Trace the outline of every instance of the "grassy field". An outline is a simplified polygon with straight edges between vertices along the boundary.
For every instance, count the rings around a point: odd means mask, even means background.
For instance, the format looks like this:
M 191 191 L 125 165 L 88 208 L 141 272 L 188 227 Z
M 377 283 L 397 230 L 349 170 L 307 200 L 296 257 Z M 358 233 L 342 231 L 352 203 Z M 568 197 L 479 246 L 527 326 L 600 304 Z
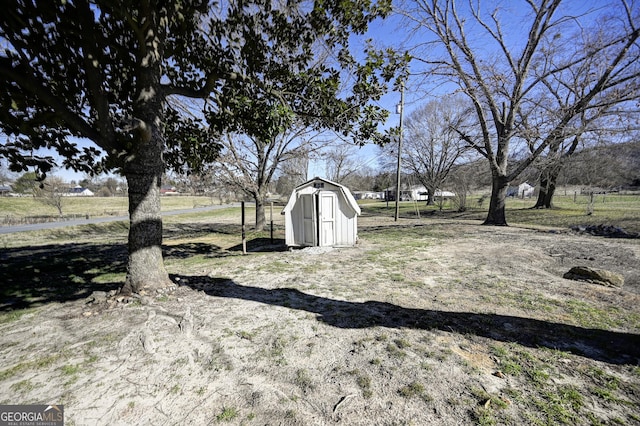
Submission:
M 124 197 L 67 197 L 62 200 L 63 215 L 78 215 L 94 217 L 128 215 L 128 199 Z M 7 217 L 21 218 L 39 216 L 58 216 L 58 212 L 55 207 L 48 205 L 32 197 L 0 197 L 0 221 Z M 214 204 L 214 200 L 210 197 L 200 196 L 181 196 L 177 197 L 161 197 L 161 204 L 163 211 L 167 211 L 206 206 Z
M 533 228 L 553 228 L 566 229 L 572 226 L 605 224 L 620 227 L 630 232 L 640 232 L 640 195 L 616 195 L 598 196 L 591 215 L 586 215 L 587 201 L 586 196 L 574 198 L 568 195 L 556 197 L 556 208 L 549 210 L 530 209 L 534 200 L 508 199 L 507 208 L 507 220 L 514 226 Z M 165 231 L 164 240 L 167 251 L 172 246 L 183 244 L 211 244 L 211 233 L 215 235 L 215 247 L 221 250 L 233 249 L 239 251 L 241 246 L 241 212 L 239 206 L 219 210 L 164 217 Z M 107 256 L 116 253 L 120 257 L 124 257 L 129 223 L 124 222 L 77 226 L 48 230 L 19 233 L 20 239 L 13 234 L 0 235 L 0 248 L 11 249 L 73 243 L 79 246 L 86 244 L 104 244 Z M 427 206 L 423 203 L 400 202 L 400 219 L 407 219 L 441 219 L 484 220 L 487 210 L 486 205 L 480 205 L 478 195 L 469 199 L 469 208 L 463 212 L 456 211 L 449 205 L 445 205 L 441 211 L 438 206 Z M 126 198 L 102 198 L 69 198 L 69 211 L 85 211 L 92 216 L 100 216 L 120 208 L 126 214 Z M 43 206 L 35 200 L 24 198 L 0 198 L 0 217 L 18 211 L 28 216 L 34 216 Z M 95 275 L 91 273 L 76 277 L 77 281 L 89 287 L 94 283 L 104 283 L 114 279 L 118 282 L 124 281 L 124 259 L 111 264 L 119 266 Z M 363 218 L 370 217 L 393 218 L 396 204 L 381 201 L 361 200 Z M 164 211 L 189 208 L 211 204 L 208 197 L 163 197 L 162 206 Z M 269 243 L 271 236 L 270 230 L 255 232 L 251 226 L 255 211 L 249 203 L 245 212 L 248 221 L 247 238 L 249 247 Z M 64 260 L 60 260 L 60 270 L 56 271 L 56 263 L 51 264 L 47 258 L 43 257 L 43 264 L 34 266 L 34 258 L 28 257 L 24 268 L 31 270 L 47 269 L 56 282 L 62 279 L 68 271 Z M 281 206 L 275 206 L 273 211 L 274 237 L 278 242 L 284 240 L 284 217 L 280 214 Z M 30 295 L 26 298 L 30 300 L 42 289 L 36 282 L 30 290 L 13 277 L 15 270 L 6 270 L 4 279 L 5 283 L 14 282 Z M 23 291 L 5 285 L 5 291 L 0 293 L 1 297 L 10 297 L 8 292 Z M 51 289 L 66 295 L 66 286 Z M 196 253 L 190 262 L 197 262 L 202 253 Z M 167 263 L 171 264 L 174 260 L 168 255 Z M 202 225 L 185 227 L 185 223 Z M 267 208 L 267 224 L 270 218 Z
M 607 194 L 595 196 L 589 215 L 590 198 L 585 195 L 574 195 L 570 193 L 566 195 L 561 191 L 554 199 L 554 209 L 532 209 L 536 199 L 526 199 L 508 198 L 506 206 L 507 223 L 516 225 L 537 226 L 563 228 L 580 225 L 598 225 L 602 224 L 616 226 L 630 232 L 640 233 L 640 194 L 630 195 Z M 467 198 L 467 210 L 463 212 L 456 211 L 450 202 L 446 202 L 442 210 L 437 206 L 426 206 L 425 203 L 400 202 L 400 216 L 405 218 L 430 217 L 457 218 L 483 221 L 486 217 L 489 199 L 477 194 Z M 381 214 L 394 216 L 395 211 L 395 203 L 391 201 L 387 207 L 387 202 L 364 200 L 362 204 L 364 214 Z
M 509 224 L 566 228 L 578 225 L 611 225 L 619 227 L 629 232 L 640 233 L 640 195 L 600 194 L 596 195 L 591 204 L 589 196 L 576 194 L 572 191 L 559 190 L 555 198 L 553 209 L 531 209 L 536 199 L 507 199 L 507 220 Z M 439 206 L 426 206 L 425 203 L 400 202 L 400 216 L 404 218 L 433 217 L 484 220 L 488 210 L 488 198 L 486 194 L 474 194 L 467 199 L 467 211 L 458 212 L 448 200 L 440 211 Z M 81 198 L 64 198 L 63 211 L 64 215 L 78 215 L 94 217 L 127 215 L 128 203 L 125 197 L 101 197 Z M 39 216 L 58 216 L 55 207 L 47 206 L 33 198 L 16 198 L 0 197 L 0 223 L 7 223 L 25 218 Z M 161 197 L 162 211 L 180 210 L 216 204 L 214 199 L 202 196 Z M 364 214 L 393 216 L 395 212 L 395 202 L 387 203 L 383 201 L 360 200 Z M 274 212 L 276 223 L 280 218 L 280 207 L 275 207 Z M 252 218 L 254 213 L 248 206 L 247 217 Z

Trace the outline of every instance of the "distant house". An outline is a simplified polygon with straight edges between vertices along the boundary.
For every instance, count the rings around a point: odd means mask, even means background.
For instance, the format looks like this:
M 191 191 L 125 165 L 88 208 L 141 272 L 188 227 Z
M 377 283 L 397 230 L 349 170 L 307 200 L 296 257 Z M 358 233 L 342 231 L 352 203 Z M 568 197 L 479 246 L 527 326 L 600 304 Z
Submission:
M 424 186 L 414 186 L 408 189 L 401 189 L 399 201 L 409 201 L 413 200 L 420 201 L 425 201 L 428 199 L 427 192 Z M 396 201 L 396 187 L 390 187 L 385 190 L 385 196 L 387 200 L 392 201 Z
M 384 192 L 361 191 L 353 191 L 352 193 L 354 197 L 356 200 L 367 199 L 373 199 L 375 200 L 384 199 Z
M 400 192 L 400 201 L 428 201 L 428 192 L 424 186 L 414 186 L 409 189 L 402 189 Z M 437 190 L 434 195 L 436 199 L 447 198 L 451 198 L 455 196 L 455 193 L 449 191 Z M 395 188 L 388 188 L 385 192 L 390 202 L 391 201 L 395 201 L 395 195 L 396 191 Z
M 507 197 L 529 198 L 534 195 L 535 188 L 526 182 L 524 182 L 516 186 L 510 186 L 507 191 Z
M 456 195 L 455 193 L 450 191 L 436 190 L 434 197 L 438 199 L 443 198 L 445 198 L 446 199 L 455 197 Z
M 12 189 L 10 186 L 6 185 L 0 185 L 0 196 L 7 196 L 11 194 L 12 190 Z
M 167 185 L 165 185 L 161 187 L 160 192 L 161 195 L 177 195 L 180 193 L 179 192 L 175 186 Z
M 80 186 L 75 186 L 77 187 L 70 188 L 67 193 L 62 195 L 68 196 L 83 197 L 89 197 L 94 196 L 94 193 L 90 190 L 88 188 L 84 188 Z

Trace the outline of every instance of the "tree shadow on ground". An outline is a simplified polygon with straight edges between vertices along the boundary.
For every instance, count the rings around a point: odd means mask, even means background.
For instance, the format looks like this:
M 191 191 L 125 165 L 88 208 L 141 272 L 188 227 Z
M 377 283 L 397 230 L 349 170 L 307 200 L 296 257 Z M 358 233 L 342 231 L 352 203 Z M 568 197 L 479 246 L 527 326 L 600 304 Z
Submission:
M 86 298 L 94 291 L 106 291 L 117 290 L 123 285 L 128 259 L 126 244 L 88 243 L 67 243 L 4 249 L 0 250 L 0 312 L 33 307 L 53 302 L 66 302 Z M 164 259 L 183 259 L 200 255 L 211 258 L 225 257 L 233 254 L 213 244 L 195 243 L 185 243 L 163 246 Z
M 226 250 L 216 245 L 207 243 L 182 243 L 173 245 L 169 244 L 163 246 L 163 259 L 186 259 L 195 256 L 202 256 L 208 258 L 220 258 L 235 255 Z
M 114 281 L 96 283 L 94 280 L 99 276 L 123 273 L 126 268 L 127 255 L 126 246 L 122 244 L 107 244 L 73 243 L 71 244 L 57 244 L 9 249 L 3 249 L 0 253 L 0 281 L 3 285 L 0 289 L 0 311 L 29 308 L 47 303 L 71 301 L 86 297 L 96 290 L 108 291 L 118 289 L 123 283 Z
M 275 239 L 258 237 L 247 241 L 247 252 L 282 252 L 288 250 L 284 239 L 273 238 Z M 228 250 L 236 252 L 238 251 L 242 251 L 243 248 L 242 243 L 229 248 Z
M 217 234 L 236 235 L 240 236 L 242 228 L 240 224 L 226 223 L 174 223 L 165 225 L 163 232 L 163 238 L 168 239 L 175 237 L 185 238 L 186 237 L 197 237 L 210 234 Z
M 236 235 L 239 241 L 242 237 L 242 226 L 238 224 L 212 223 L 208 224 L 192 223 L 171 224 L 165 227 L 164 234 L 165 238 L 165 242 L 170 243 L 172 238 L 196 238 L 212 234 Z M 288 249 L 283 238 L 273 237 L 275 238 L 256 236 L 260 234 L 269 235 L 269 229 L 258 232 L 253 229 L 250 229 L 246 232 L 247 236 L 246 248 L 248 252 L 280 252 Z M 243 248 L 242 242 L 227 249 L 230 252 L 241 252 Z M 280 225 L 276 225 L 273 230 L 281 235 L 284 231 L 284 227 Z
M 565 324 L 520 317 L 487 313 L 455 312 L 409 308 L 378 301 L 352 302 L 311 295 L 292 288 L 267 289 L 240 285 L 228 279 L 184 276 L 179 278 L 195 289 L 204 291 L 209 296 L 241 299 L 315 313 L 317 320 L 335 327 L 349 329 L 375 327 L 404 328 L 442 331 L 469 334 L 505 342 L 513 342 L 530 347 L 541 347 L 569 352 L 607 363 L 637 365 L 640 360 L 640 335 L 596 329 L 591 329 Z

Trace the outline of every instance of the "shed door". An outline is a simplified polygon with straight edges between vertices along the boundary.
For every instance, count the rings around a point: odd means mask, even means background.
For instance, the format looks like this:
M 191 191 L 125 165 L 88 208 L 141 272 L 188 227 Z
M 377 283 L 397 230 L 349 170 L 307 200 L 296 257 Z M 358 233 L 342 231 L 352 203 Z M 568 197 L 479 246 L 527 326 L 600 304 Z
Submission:
M 303 239 L 302 244 L 305 245 L 314 246 L 315 244 L 316 227 L 315 224 L 315 216 L 314 197 L 311 195 L 302 195 L 301 198 L 302 203 L 303 223 L 303 230 L 302 235 Z
M 320 196 L 320 207 L 319 212 L 320 220 L 319 222 L 320 246 L 331 246 L 335 244 L 335 237 L 336 207 L 337 199 L 334 193 L 326 193 L 322 192 Z

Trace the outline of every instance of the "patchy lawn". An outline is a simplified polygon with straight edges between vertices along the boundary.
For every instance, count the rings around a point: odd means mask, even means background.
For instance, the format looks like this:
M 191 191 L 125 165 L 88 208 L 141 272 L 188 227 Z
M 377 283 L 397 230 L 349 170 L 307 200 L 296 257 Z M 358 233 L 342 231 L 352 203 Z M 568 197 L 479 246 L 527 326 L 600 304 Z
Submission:
M 4 248 L 0 276 L 5 284 L 0 317 L 0 404 L 64 403 L 66 424 L 244 424 L 445 425 L 460 424 L 587 425 L 640 423 L 640 240 L 606 238 L 573 234 L 567 230 L 482 227 L 480 221 L 440 219 L 392 219 L 373 215 L 360 218 L 360 243 L 354 248 L 285 250 L 278 238 L 272 245 L 267 234 L 257 234 L 246 257 L 239 252 L 234 223 L 169 223 L 166 228 L 166 264 L 176 285 L 175 291 L 125 300 L 96 291 L 112 291 L 123 281 L 124 235 L 102 240 L 93 235 L 39 246 Z M 619 289 L 563 279 L 562 274 L 578 264 L 602 268 L 625 275 L 625 285 Z

